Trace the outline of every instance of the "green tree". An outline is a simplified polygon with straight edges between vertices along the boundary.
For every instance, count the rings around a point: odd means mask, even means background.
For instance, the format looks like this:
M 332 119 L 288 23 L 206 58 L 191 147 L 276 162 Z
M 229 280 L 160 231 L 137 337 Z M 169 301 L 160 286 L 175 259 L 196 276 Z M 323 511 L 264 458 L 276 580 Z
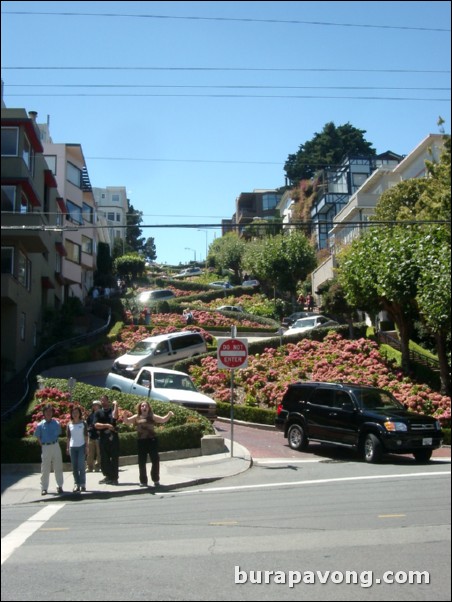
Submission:
M 298 152 L 289 155 L 284 167 L 287 176 L 291 182 L 295 184 L 304 179 L 310 179 L 321 169 L 338 165 L 347 154 L 374 156 L 376 152 L 371 143 L 364 138 L 365 130 L 357 129 L 349 123 L 336 127 L 333 122 L 328 122 L 320 133 L 316 133 L 312 139 L 300 145 Z
M 237 283 L 241 278 L 242 264 L 242 260 L 245 249 L 246 242 L 235 233 L 229 233 L 219 238 L 215 239 L 210 246 L 208 255 L 209 259 L 209 263 L 213 261 L 216 267 L 223 270 L 232 270 Z
M 157 257 L 156 250 L 155 241 L 153 237 L 148 237 L 144 245 L 143 253 L 146 260 L 150 262 L 154 261 Z
M 450 232 L 447 228 L 438 226 L 425 231 L 419 238 L 415 256 L 419 271 L 419 276 L 416 299 L 421 319 L 427 328 L 434 336 L 440 366 L 441 392 L 447 395 L 451 394 L 449 351 L 450 347 L 451 319 L 451 249 Z
M 143 275 L 145 271 L 145 262 L 144 258 L 137 254 L 128 254 L 116 258 L 114 261 L 115 270 L 119 277 L 129 283 L 133 280 Z
M 413 332 L 414 322 L 417 315 L 416 299 L 419 268 L 415 260 L 417 243 L 417 236 L 413 236 L 414 229 L 408 226 L 374 227 L 342 251 L 339 257 L 338 278 L 344 290 L 347 301 L 353 306 L 365 309 L 380 307 L 388 312 L 397 326 L 400 338 L 403 370 L 408 371 L 410 365 L 409 342 Z
M 113 277 L 113 261 L 110 252 L 110 247 L 108 243 L 100 242 L 99 241 L 97 250 L 96 269 L 97 267 L 94 278 L 94 284 L 102 287 L 111 286 Z
M 145 240 L 141 235 L 142 231 L 139 226 L 140 226 L 143 220 L 141 211 L 136 211 L 133 206 L 129 203 L 129 207 L 126 220 L 127 224 L 126 242 L 125 249 L 126 253 L 134 252 L 139 253 L 143 252 L 144 248 Z
M 290 234 L 282 234 L 253 241 L 247 244 L 244 262 L 244 267 L 263 283 L 268 286 L 295 296 L 298 283 L 306 279 L 307 275 L 316 267 L 315 251 L 306 236 L 300 232 L 294 232 Z

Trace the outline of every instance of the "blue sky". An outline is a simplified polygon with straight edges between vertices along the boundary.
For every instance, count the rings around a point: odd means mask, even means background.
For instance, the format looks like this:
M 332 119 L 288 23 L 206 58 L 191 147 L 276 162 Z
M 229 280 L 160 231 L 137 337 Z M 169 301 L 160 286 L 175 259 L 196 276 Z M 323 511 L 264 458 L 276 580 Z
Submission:
M 214 226 L 234 214 L 236 197 L 242 192 L 284 186 L 284 162 L 329 121 L 341 125 L 348 122 L 366 132 L 365 136 L 379 153 L 388 150 L 407 155 L 428 133 L 438 133 L 437 117 L 446 118 L 445 130 L 450 133 L 450 2 L 19 2 L 4 1 L 2 5 L 2 74 L 6 107 L 38 111 L 38 122 L 49 120 L 54 143 L 81 143 L 93 187 L 126 186 L 133 207 L 143 212 L 144 236 L 154 236 L 158 262 L 176 263 L 205 258 L 206 247 L 221 231 Z M 202 230 L 183 228 L 159 228 L 155 225 L 204 225 Z M 89 13 L 89 16 L 39 13 Z M 33 70 L 17 67 L 41 67 Z

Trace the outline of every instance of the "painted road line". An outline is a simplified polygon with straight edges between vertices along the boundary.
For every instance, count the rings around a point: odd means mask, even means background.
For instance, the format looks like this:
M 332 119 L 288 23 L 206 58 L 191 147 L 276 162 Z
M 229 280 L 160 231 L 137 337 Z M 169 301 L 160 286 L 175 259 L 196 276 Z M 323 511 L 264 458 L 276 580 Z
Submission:
M 2 565 L 11 555 L 18 548 L 32 535 L 39 529 L 58 511 L 66 504 L 52 504 L 42 509 L 7 535 L 2 538 L 1 563 Z

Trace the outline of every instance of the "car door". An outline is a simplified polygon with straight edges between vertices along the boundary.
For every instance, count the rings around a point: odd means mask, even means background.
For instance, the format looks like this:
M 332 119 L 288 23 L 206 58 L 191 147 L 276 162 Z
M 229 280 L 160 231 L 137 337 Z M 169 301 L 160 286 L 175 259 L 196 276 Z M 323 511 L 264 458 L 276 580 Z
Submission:
M 143 369 L 139 375 L 136 382 L 134 382 L 131 388 L 131 393 L 133 394 L 150 397 L 150 393 L 152 385 L 152 375 L 150 371 Z
M 357 410 L 349 393 L 346 391 L 338 389 L 335 393 L 333 402 L 333 406 L 328 416 L 328 431 L 330 439 L 337 443 L 345 445 L 356 445 L 358 437 L 358 430 L 356 416 Z
M 315 389 L 309 401 L 306 405 L 306 410 L 305 414 L 307 419 L 309 436 L 310 439 L 316 439 L 326 441 L 330 441 L 330 414 L 333 409 L 333 406 L 335 393 L 334 389 L 326 386 L 320 386 Z

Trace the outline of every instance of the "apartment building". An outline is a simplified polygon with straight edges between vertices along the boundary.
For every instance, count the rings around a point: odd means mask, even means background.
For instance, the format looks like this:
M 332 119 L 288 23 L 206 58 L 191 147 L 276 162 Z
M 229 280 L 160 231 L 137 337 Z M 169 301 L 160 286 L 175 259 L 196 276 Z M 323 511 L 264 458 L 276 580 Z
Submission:
M 35 111 L 28 113 L 23 109 L 1 108 L 1 139 L 2 159 L 1 182 L 1 215 L 2 219 L 1 242 L 1 382 L 7 381 L 26 366 L 35 356 L 39 348 L 43 329 L 43 315 L 46 309 L 58 309 L 64 300 L 62 266 L 66 253 L 61 230 L 64 215 L 61 208 L 64 204 L 57 191 L 57 182 L 44 157 Z
M 439 134 L 431 134 L 423 140 L 405 157 L 394 165 L 390 162 L 381 162 L 365 181 L 353 192 L 348 201 L 334 217 L 334 223 L 330 222 L 326 236 L 331 254 L 312 274 L 312 291 L 317 291 L 322 284 L 334 276 L 334 269 L 337 265 L 336 254 L 341 247 L 349 243 L 363 232 L 366 223 L 374 213 L 377 203 L 384 191 L 404 180 L 427 177 L 426 160 L 439 162 L 444 143 L 443 136 Z
M 61 204 L 65 212 L 63 240 L 66 254 L 63 258 L 62 274 L 64 283 L 65 299 L 75 296 L 84 301 L 93 285 L 94 272 L 96 268 L 97 242 L 96 219 L 96 205 L 81 144 L 75 143 L 53 143 L 48 135 L 48 131 L 40 124 L 42 135 L 44 156 L 56 180 L 60 197 L 64 200 Z
M 222 226 L 223 234 L 230 230 L 235 231 L 240 235 L 244 235 L 246 227 L 251 225 L 255 219 L 265 219 L 269 220 L 274 219 L 277 214 L 276 208 L 282 197 L 282 192 L 275 189 L 256 189 L 252 192 L 242 192 L 236 200 L 236 210 L 231 220 L 222 220 Z
M 111 254 L 113 251 L 113 247 L 118 240 L 124 250 L 125 246 L 127 230 L 126 230 L 128 209 L 129 203 L 127 197 L 126 188 L 122 186 L 108 186 L 104 188 L 93 187 L 92 189 L 97 209 L 97 224 L 104 226 L 101 230 L 104 234 L 104 242 L 109 242 Z

